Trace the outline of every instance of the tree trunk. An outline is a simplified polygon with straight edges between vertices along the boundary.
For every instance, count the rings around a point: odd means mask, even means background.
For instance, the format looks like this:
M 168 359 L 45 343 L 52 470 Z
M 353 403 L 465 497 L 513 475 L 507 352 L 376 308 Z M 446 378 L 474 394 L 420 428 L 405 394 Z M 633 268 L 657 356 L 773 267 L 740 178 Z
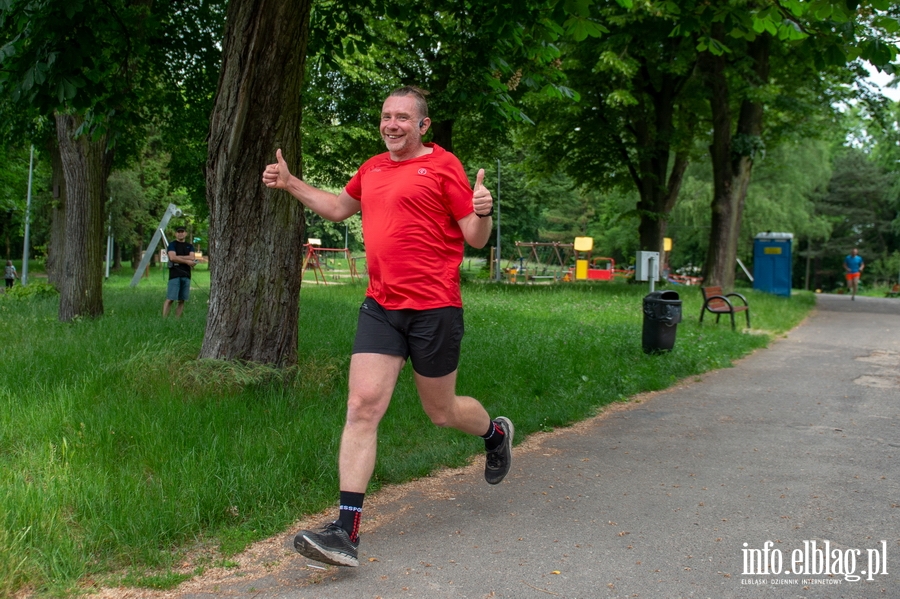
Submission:
M 66 187 L 61 155 L 58 142 L 54 141 L 49 144 L 49 151 L 51 158 L 51 183 L 52 197 L 50 235 L 46 268 L 48 277 L 48 283 L 60 290 L 63 283 L 62 273 L 66 254 L 65 249 L 66 215 Z
M 430 129 L 432 134 L 432 141 L 447 151 L 453 153 L 453 144 L 452 137 L 454 121 L 453 118 L 441 121 L 432 121 Z
M 311 0 L 232 0 L 229 5 L 223 52 L 223 65 L 210 125 L 207 170 L 207 199 L 210 211 L 209 247 L 211 279 L 208 320 L 200 356 L 204 358 L 245 360 L 284 366 L 296 364 L 297 354 L 299 297 L 305 224 L 301 204 L 287 193 L 267 189 L 260 181 L 265 165 L 275 161 L 275 150 L 280 147 L 294 174 L 300 176 L 300 137 L 301 99 Z
M 131 262 L 132 270 L 136 271 L 141 261 L 144 249 L 143 244 L 147 243 L 150 240 L 145 240 L 144 224 L 139 223 L 136 228 L 136 238 L 139 241 L 131 246 Z
M 738 243 L 740 238 L 741 222 L 755 154 L 760 144 L 760 136 L 762 129 L 763 107 L 761 103 L 744 100 L 741 105 L 736 135 L 732 135 L 733 120 L 729 100 L 725 56 L 715 56 L 706 51 L 701 61 L 710 95 L 710 103 L 713 120 L 713 139 L 710 149 L 713 167 L 714 193 L 711 206 L 712 214 L 708 250 L 703 274 L 704 284 L 731 289 L 734 285 Z M 748 55 L 754 62 L 753 81 L 747 82 L 754 86 L 763 85 L 768 81 L 770 36 L 763 34 L 750 44 Z M 724 41 L 724 30 L 719 24 L 714 30 L 714 37 Z
M 645 64 L 641 71 L 642 76 L 634 81 L 642 92 L 638 107 L 645 117 L 632 119 L 634 135 L 639 149 L 638 160 L 629 167 L 640 198 L 637 207 L 640 220 L 638 229 L 641 251 L 659 251 L 662 259 L 663 244 L 668 222 L 668 217 L 675 205 L 689 160 L 687 150 L 678 150 L 671 171 L 669 166 L 675 134 L 675 120 L 678 97 L 691 75 L 676 76 L 668 74 L 656 77 L 651 76 Z
M 645 185 L 639 185 L 640 198 L 638 209 L 640 213 L 639 232 L 640 246 L 643 251 L 663 251 L 663 240 L 666 236 L 668 217 L 675 205 L 689 160 L 686 152 L 678 152 L 671 170 L 668 174 L 668 181 L 665 187 Z M 656 179 L 656 174 L 645 173 L 643 179 Z
M 93 142 L 87 133 L 75 139 L 74 134 L 84 121 L 79 115 L 57 113 L 55 117 L 67 195 L 65 237 L 65 248 L 60 295 L 59 320 L 66 322 L 78 317 L 96 317 L 103 314 L 102 288 L 102 261 L 104 242 L 103 211 L 106 180 L 112 160 L 111 152 L 107 152 L 107 138 L 105 134 Z

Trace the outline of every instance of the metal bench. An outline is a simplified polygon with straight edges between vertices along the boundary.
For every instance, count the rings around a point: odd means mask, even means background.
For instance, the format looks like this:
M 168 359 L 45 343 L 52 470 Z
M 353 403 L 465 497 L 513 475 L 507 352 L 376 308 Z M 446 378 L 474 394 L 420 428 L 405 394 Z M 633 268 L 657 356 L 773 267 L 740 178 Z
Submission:
M 750 312 L 749 305 L 745 297 L 737 293 L 725 293 L 721 287 L 701 287 L 701 291 L 704 299 L 704 303 L 700 316 L 700 323 L 702 323 L 704 315 L 707 311 L 716 314 L 717 325 L 722 314 L 730 314 L 732 329 L 736 329 L 735 320 L 735 313 L 742 312 L 746 312 L 746 318 L 747 328 L 750 328 Z M 729 298 L 738 297 L 743 303 L 743 305 L 735 305 Z

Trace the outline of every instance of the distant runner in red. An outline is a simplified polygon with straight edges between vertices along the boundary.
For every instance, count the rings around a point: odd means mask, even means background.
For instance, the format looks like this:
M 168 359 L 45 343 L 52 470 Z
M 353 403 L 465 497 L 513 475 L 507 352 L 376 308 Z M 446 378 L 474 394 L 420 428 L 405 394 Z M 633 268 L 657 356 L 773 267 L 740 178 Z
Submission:
M 493 200 L 490 192 L 483 184 L 484 170 L 479 170 L 473 191 L 459 159 L 439 146 L 421 141 L 430 125 L 425 91 L 415 87 L 403 87 L 392 92 L 383 104 L 380 132 L 388 151 L 366 160 L 339 195 L 315 188 L 291 175 L 279 149 L 276 153 L 277 162 L 266 167 L 261 180 L 270 188 L 285 190 L 322 217 L 338 223 L 361 210 L 370 283 L 360 310 L 350 367 L 347 415 L 339 453 L 340 496 L 339 519 L 316 530 L 300 530 L 293 543 L 298 552 L 312 559 L 340 566 L 358 566 L 359 527 L 364 496 L 375 466 L 378 424 L 387 410 L 401 369 L 409 358 L 423 408 L 436 426 L 451 427 L 484 438 L 486 450 L 485 480 L 498 485 L 510 470 L 514 426 L 506 416 L 492 419 L 478 400 L 456 394 L 457 371 L 464 328 L 459 276 L 465 243 L 479 249 L 486 245 L 492 229 Z

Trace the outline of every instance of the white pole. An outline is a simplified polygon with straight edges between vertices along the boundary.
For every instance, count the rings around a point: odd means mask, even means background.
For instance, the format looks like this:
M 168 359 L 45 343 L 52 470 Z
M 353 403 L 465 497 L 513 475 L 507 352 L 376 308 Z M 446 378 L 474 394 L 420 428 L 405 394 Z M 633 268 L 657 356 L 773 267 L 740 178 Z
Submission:
M 495 259 L 496 257 L 496 281 L 500 282 L 501 278 L 500 268 L 501 270 L 501 242 L 500 219 L 500 168 L 501 162 L 499 158 L 497 161 L 498 176 L 497 183 L 497 191 L 496 222 L 496 243 L 497 249 Z
M 30 238 L 30 207 L 32 192 L 33 170 L 34 147 L 32 143 L 30 153 L 30 158 L 29 175 L 27 189 L 27 197 L 25 217 L 25 224 L 23 250 L 23 257 L 21 283 L 23 286 L 27 285 L 28 273 L 29 252 Z
M 108 279 L 110 272 L 110 264 L 112 251 L 113 241 L 112 231 L 111 224 L 112 215 L 110 211 L 109 219 L 106 258 L 105 278 Z

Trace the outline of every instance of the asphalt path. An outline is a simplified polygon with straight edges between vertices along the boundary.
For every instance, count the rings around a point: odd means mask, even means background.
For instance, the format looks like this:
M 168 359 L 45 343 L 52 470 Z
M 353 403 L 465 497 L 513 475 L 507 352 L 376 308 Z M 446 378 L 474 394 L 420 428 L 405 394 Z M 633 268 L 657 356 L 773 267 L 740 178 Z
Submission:
M 189 599 L 236 597 L 300 599 L 313 598 L 637 598 L 900 598 L 900 414 L 900 299 L 820 295 L 816 311 L 801 326 L 729 368 L 709 373 L 663 392 L 645 395 L 576 427 L 533 436 L 515 450 L 513 467 L 505 482 L 493 488 L 482 481 L 480 463 L 386 491 L 367 501 L 358 568 L 325 568 L 291 551 L 292 531 L 251 553 L 239 567 L 212 572 L 170 594 Z

